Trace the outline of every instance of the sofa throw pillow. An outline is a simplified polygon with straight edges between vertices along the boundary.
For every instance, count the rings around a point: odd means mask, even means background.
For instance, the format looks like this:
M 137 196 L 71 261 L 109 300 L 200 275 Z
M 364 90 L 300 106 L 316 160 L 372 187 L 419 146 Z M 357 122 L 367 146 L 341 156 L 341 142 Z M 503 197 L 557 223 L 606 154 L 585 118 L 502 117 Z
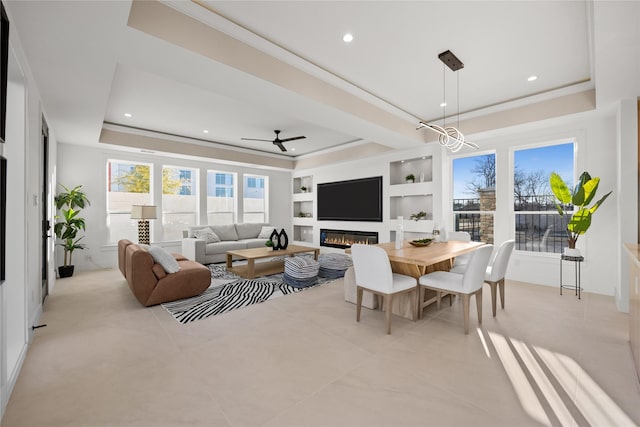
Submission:
M 180 269 L 180 267 L 174 256 L 170 254 L 167 250 L 162 247 L 158 246 L 149 246 L 147 250 L 151 255 L 155 262 L 161 265 L 166 272 L 170 274 L 178 272 Z
M 230 224 L 228 225 L 219 225 L 213 226 L 212 230 L 218 235 L 221 241 L 234 241 L 238 240 L 238 235 L 235 228 L 235 224 Z
M 205 229 L 195 230 L 194 233 L 194 237 L 200 239 L 205 240 L 205 243 L 209 244 L 212 243 L 216 243 L 221 241 L 219 236 L 210 228 L 203 228 Z
M 264 239 L 269 239 L 272 233 L 275 228 L 274 226 L 262 226 L 261 230 L 257 238 Z
M 238 237 L 239 240 L 246 239 L 253 239 L 257 237 L 262 227 L 263 223 L 236 223 L 235 226 Z

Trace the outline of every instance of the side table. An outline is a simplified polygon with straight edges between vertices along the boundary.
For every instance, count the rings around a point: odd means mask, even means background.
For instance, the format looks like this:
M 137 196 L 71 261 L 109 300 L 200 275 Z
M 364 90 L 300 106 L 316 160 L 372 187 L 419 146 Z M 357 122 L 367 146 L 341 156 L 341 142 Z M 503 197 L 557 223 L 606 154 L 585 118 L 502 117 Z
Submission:
M 584 256 L 568 256 L 561 253 L 560 266 L 560 295 L 562 295 L 563 288 L 566 289 L 574 290 L 579 299 L 581 299 L 581 264 L 584 260 Z M 571 285 L 563 284 L 563 276 L 562 272 L 563 268 L 563 261 L 567 261 L 574 262 L 575 276 L 575 285 Z

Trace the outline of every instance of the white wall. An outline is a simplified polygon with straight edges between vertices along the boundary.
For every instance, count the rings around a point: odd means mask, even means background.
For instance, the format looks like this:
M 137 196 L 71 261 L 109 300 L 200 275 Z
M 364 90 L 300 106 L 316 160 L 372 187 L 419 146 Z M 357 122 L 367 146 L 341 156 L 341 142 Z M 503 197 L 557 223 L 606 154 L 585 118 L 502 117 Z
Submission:
M 579 239 L 578 245 L 586 259 L 582 266 L 582 286 L 586 291 L 607 295 L 615 295 L 620 287 L 619 269 L 622 261 L 618 250 L 621 245 L 618 229 L 617 203 L 616 130 L 615 111 L 606 112 L 592 112 L 466 137 L 481 146 L 480 152 L 495 151 L 496 155 L 498 205 L 507 207 L 495 213 L 495 245 L 514 237 L 514 216 L 509 208 L 512 204 L 512 198 L 509 192 L 514 149 L 573 137 L 577 144 L 576 174 L 586 170 L 601 178 L 599 194 L 613 189 L 613 194 L 594 216 L 593 224 L 588 233 Z M 415 149 L 346 162 L 326 167 L 307 170 L 296 170 L 295 176 L 314 175 L 314 183 L 382 175 L 388 184 L 389 163 L 399 159 L 416 157 L 428 154 L 434 154 L 434 184 L 437 189 L 434 193 L 434 219 L 450 231 L 453 223 L 450 191 L 452 154 L 445 150 L 441 151 L 436 142 Z M 559 283 L 559 256 L 517 252 L 513 256 L 507 275 L 509 279 L 556 287 Z M 381 232 L 381 242 L 395 226 L 395 221 L 389 217 L 389 207 L 385 206 L 384 223 L 313 222 L 316 236 L 320 226 L 327 228 L 363 229 Z M 383 198 L 388 205 L 388 192 Z M 574 280 L 567 275 L 565 280 Z
M 33 333 L 31 326 L 37 324 L 42 308 L 40 261 L 41 257 L 40 222 L 41 203 L 40 188 L 42 177 L 40 173 L 41 155 L 40 145 L 41 117 L 40 98 L 15 31 L 11 30 L 10 38 L 6 145 L 0 148 L 8 161 L 7 176 L 7 278 L 0 291 L 0 418 L 3 413 L 20 370 Z M 51 146 L 55 154 L 55 141 L 52 137 Z
M 290 171 L 284 171 L 236 166 L 205 161 L 197 161 L 144 153 L 115 150 L 109 147 L 95 148 L 59 143 L 57 158 L 57 181 L 67 187 L 82 186 L 92 204 L 81 212 L 86 221 L 86 233 L 83 241 L 89 249 L 74 251 L 73 262 L 77 270 L 87 270 L 117 267 L 117 244 L 107 243 L 106 212 L 107 187 L 106 182 L 106 166 L 109 159 L 144 162 L 152 164 L 154 171 L 160 171 L 163 165 L 182 166 L 200 169 L 200 223 L 206 223 L 206 196 L 205 189 L 207 169 L 234 172 L 238 173 L 238 181 L 241 186 L 243 173 L 269 176 L 269 222 L 285 229 L 291 235 L 291 199 L 292 187 Z M 151 220 L 152 243 L 158 243 L 174 252 L 181 252 L 181 241 L 161 242 L 160 219 Z M 238 190 L 239 204 L 238 221 L 242 220 L 242 192 Z M 159 207 L 161 198 L 160 192 L 156 192 L 154 202 Z M 62 250 L 58 247 L 56 257 L 60 265 Z M 153 187 L 161 188 L 160 180 Z M 136 235 L 131 236 L 131 240 L 137 241 Z M 159 180 L 160 174 L 154 173 Z
M 496 152 L 497 205 L 501 206 L 495 216 L 495 243 L 499 244 L 508 239 L 514 238 L 515 218 L 512 210 L 513 202 L 510 190 L 512 184 L 513 156 L 514 150 L 556 141 L 573 140 L 578 147 L 575 167 L 577 177 L 583 170 L 601 178 L 599 194 L 603 195 L 610 190 L 615 191 L 594 216 L 592 226 L 587 234 L 580 237 L 577 244 L 585 258 L 582 268 L 582 286 L 586 291 L 607 295 L 614 295 L 618 284 L 617 271 L 620 259 L 616 254 L 621 243 L 617 240 L 616 189 L 616 126 L 614 113 L 601 113 L 592 112 L 510 129 L 503 129 L 492 134 L 474 136 L 473 141 L 479 144 L 483 150 L 490 150 Z M 507 273 L 509 279 L 555 287 L 559 286 L 559 256 L 555 254 L 544 254 L 515 251 Z M 572 265 L 565 263 L 565 281 L 572 284 L 574 279 Z M 448 192 L 443 198 L 448 202 L 443 206 L 451 206 Z
M 346 161 L 328 166 L 302 170 L 296 170 L 294 174 L 297 177 L 312 176 L 314 199 L 317 184 L 368 177 L 383 176 L 383 222 L 335 221 L 317 221 L 317 204 L 314 200 L 314 207 L 313 220 L 304 219 L 304 224 L 313 226 L 313 244 L 317 246 L 320 242 L 319 234 L 320 228 L 345 230 L 379 232 L 379 242 L 390 242 L 390 234 L 396 230 L 397 224 L 396 218 L 391 217 L 390 197 L 397 194 L 396 186 L 390 186 L 390 162 L 432 156 L 433 174 L 433 182 L 428 187 L 436 190 L 433 195 L 433 206 L 439 206 L 441 202 L 441 148 L 433 143 L 410 150 L 394 151 L 393 153 L 373 156 L 351 161 Z M 404 217 L 404 225 L 406 233 L 431 231 L 433 222 L 444 222 L 439 209 L 433 212 L 433 220 L 416 222 Z M 406 184 L 410 186 L 417 186 L 420 184 Z M 425 207 L 416 211 L 422 210 L 430 211 Z M 332 250 L 323 248 L 323 252 Z M 411 192 L 411 187 L 406 191 Z

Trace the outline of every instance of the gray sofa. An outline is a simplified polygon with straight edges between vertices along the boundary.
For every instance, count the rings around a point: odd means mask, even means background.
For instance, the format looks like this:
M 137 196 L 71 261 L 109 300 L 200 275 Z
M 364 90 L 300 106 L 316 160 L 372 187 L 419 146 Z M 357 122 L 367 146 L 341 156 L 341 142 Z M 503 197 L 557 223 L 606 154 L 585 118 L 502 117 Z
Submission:
M 202 264 L 206 264 L 226 261 L 226 251 L 233 250 L 261 247 L 263 247 L 268 238 L 258 238 L 263 226 L 267 224 L 259 223 L 240 223 L 228 225 L 211 225 L 191 226 L 187 230 L 183 230 L 182 249 L 182 254 L 189 259 L 194 260 Z M 220 242 L 206 244 L 205 240 L 194 237 L 194 231 L 203 229 L 210 228 L 220 238 Z

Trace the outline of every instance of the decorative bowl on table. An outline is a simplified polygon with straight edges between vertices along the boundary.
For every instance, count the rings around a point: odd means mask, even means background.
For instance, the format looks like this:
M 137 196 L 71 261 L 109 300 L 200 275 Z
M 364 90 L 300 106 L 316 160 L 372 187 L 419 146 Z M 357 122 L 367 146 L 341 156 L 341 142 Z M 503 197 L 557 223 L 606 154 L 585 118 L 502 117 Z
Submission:
M 427 239 L 418 239 L 409 241 L 409 244 L 416 247 L 423 247 L 431 245 L 435 240 L 430 238 L 425 238 Z

